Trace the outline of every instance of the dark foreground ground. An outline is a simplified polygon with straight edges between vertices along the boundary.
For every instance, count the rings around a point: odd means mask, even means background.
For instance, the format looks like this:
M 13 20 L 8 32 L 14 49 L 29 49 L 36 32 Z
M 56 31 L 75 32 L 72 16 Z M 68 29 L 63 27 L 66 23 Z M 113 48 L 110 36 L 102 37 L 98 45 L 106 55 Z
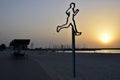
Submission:
M 120 54 L 103 54 L 99 53 L 101 54 L 81 54 L 76 58 L 82 58 L 77 60 L 78 66 L 77 65 L 78 69 L 79 73 L 78 71 L 79 76 L 81 76 L 82 80 L 120 80 Z
M 72 54 L 70 53 L 45 53 L 41 54 L 31 55 L 35 60 L 36 58 L 39 63 L 40 61 L 41 66 L 47 71 L 48 71 L 49 74 L 52 74 L 52 77 L 56 77 L 61 80 L 120 80 L 120 54 L 111 54 L 105 53 L 107 54 L 101 53 L 90 53 L 92 54 L 88 53 L 89 54 L 85 53 L 79 53 L 77 54 L 76 52 L 76 78 L 73 78 L 73 69 L 72 58 Z
M 72 58 L 72 54 L 70 53 L 56 53 L 50 52 L 52 53 L 46 52 L 33 51 L 27 52 L 26 50 L 26 52 L 28 55 L 28 57 L 22 58 L 15 58 L 13 57 L 9 54 L 0 54 L 0 80 L 120 80 L 120 54 L 109 54 L 95 53 L 97 54 L 91 53 L 92 54 L 82 53 L 76 54 L 76 78 L 73 78 L 73 69 Z
M 31 59 L 24 57 L 26 58 L 15 58 L 10 55 L 4 54 L 0 54 L 0 80 L 54 80 L 42 69 L 40 65 Z

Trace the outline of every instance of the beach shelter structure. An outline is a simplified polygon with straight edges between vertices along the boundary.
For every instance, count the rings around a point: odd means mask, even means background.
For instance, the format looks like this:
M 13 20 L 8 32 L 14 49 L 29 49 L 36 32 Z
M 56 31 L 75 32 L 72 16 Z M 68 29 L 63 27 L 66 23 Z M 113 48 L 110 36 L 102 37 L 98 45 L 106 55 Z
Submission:
M 25 50 L 28 49 L 28 46 L 30 42 L 30 39 L 15 39 L 10 42 L 10 47 L 12 47 L 15 51 L 13 54 L 16 56 L 24 56 L 25 54 L 26 53 L 22 53 L 21 50 Z
M 22 49 L 23 50 L 28 49 L 28 46 L 30 42 L 30 39 L 15 39 L 10 42 L 10 46 L 12 46 L 14 50 L 18 49 Z

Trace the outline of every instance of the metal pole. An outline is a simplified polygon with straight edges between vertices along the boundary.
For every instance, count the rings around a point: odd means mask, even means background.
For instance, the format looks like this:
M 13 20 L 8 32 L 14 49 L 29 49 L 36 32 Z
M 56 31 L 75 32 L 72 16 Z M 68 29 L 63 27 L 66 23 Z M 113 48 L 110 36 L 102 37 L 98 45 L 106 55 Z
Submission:
M 75 58 L 75 33 L 73 27 L 72 28 L 72 48 L 73 60 L 73 76 L 75 79 L 76 75 L 76 70 L 75 61 L 76 63 Z

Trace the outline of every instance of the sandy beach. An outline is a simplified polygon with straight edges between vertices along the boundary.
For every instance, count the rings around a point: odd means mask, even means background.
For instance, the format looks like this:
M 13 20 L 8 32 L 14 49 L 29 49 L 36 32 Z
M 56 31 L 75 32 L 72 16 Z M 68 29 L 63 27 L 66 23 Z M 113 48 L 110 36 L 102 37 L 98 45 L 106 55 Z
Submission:
M 104 54 L 100 53 L 99 55 L 97 52 L 97 54 L 79 53 L 76 54 L 76 78 L 73 78 L 73 72 L 72 59 L 72 55 L 71 53 L 67 53 L 61 52 L 62 53 L 54 52 L 49 52 L 33 51 L 25 51 L 26 55 L 27 55 L 26 58 L 27 58 L 40 65 L 39 66 L 39 67 L 43 69 L 53 80 L 120 80 L 120 63 L 119 65 L 120 58 L 120 54 Z M 36 68 L 40 69 L 38 67 Z M 33 71 L 32 68 L 31 70 Z M 34 74 L 37 75 L 39 74 Z M 9 55 L 8 53 L 7 55 Z M 39 70 L 38 71 L 39 73 Z
M 73 78 L 73 69 L 72 58 L 72 54 L 70 53 L 57 53 L 47 52 L 49 53 L 43 52 L 36 52 L 33 54 L 28 52 L 29 57 L 33 59 L 37 62 L 45 69 L 48 74 L 56 80 L 120 80 L 120 63 L 119 65 L 120 58 L 120 54 L 105 54 L 99 53 L 101 54 L 96 53 L 98 54 L 92 54 L 94 53 L 90 54 L 84 53 L 84 54 L 82 53 L 76 54 L 76 71 L 77 75 L 76 78 Z
M 10 54 L 9 54 L 8 50 L 7 52 L 0 52 L 0 80 L 55 80 L 51 78 L 47 73 L 38 63 L 31 59 L 27 57 L 16 57 Z

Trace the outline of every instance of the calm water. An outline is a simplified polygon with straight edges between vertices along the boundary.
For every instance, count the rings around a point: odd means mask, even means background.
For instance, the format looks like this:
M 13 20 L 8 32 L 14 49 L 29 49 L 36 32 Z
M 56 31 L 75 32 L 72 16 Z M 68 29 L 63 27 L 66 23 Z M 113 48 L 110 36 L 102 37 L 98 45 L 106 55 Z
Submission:
M 76 51 L 76 53 L 120 53 L 120 50 L 97 50 L 95 51 Z M 65 51 L 63 52 L 71 53 L 73 51 Z M 61 50 L 60 52 L 62 52 Z
M 120 50 L 98 50 L 100 51 L 96 51 L 94 52 L 103 53 L 120 53 Z

